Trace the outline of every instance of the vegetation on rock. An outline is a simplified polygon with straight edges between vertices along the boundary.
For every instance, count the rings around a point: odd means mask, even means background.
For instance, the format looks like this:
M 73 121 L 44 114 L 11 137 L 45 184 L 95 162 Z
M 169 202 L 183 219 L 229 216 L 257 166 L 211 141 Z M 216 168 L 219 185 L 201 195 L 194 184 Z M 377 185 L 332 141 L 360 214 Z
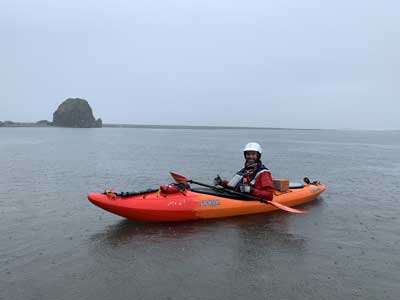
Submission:
M 47 126 L 51 126 L 52 124 L 50 121 L 46 120 L 39 120 L 41 121 L 37 121 L 36 124 L 39 125 Z

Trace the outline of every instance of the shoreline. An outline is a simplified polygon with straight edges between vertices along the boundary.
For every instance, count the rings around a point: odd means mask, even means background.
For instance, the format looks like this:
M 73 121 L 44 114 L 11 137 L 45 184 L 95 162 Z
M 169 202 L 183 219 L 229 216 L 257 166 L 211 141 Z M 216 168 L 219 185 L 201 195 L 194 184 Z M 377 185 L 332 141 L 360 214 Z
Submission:
M 342 131 L 382 131 L 399 132 L 399 129 L 365 129 L 343 128 L 340 129 L 336 128 L 327 128 L 323 129 L 319 128 L 295 128 L 273 127 L 262 127 L 240 126 L 218 126 L 196 125 L 168 125 L 146 124 L 116 124 L 104 123 L 101 128 L 126 128 L 149 129 L 174 129 L 178 130 L 180 129 L 203 130 L 287 130 L 318 131 L 324 130 L 335 131 L 337 130 Z M 53 126 L 50 124 L 41 123 L 25 122 L 16 122 L 6 121 L 4 122 L 0 122 L 0 129 L 3 128 L 74 128 L 78 129 L 81 127 L 69 127 Z M 98 127 L 92 127 L 95 128 L 100 128 Z
M 218 126 L 196 125 L 166 125 L 144 124 L 103 124 L 103 127 L 110 128 L 136 128 L 159 129 L 243 129 L 247 130 L 251 129 L 264 130 L 319 130 L 317 129 L 301 129 L 289 128 L 267 127 L 261 127 L 239 126 Z
M 261 127 L 239 126 L 218 126 L 196 125 L 167 125 L 145 124 L 111 124 L 107 123 L 102 125 L 102 128 L 132 128 L 155 129 L 208 129 L 212 130 L 215 129 L 219 130 L 224 129 L 228 130 L 232 129 L 251 130 L 249 129 L 264 130 L 323 130 L 321 129 L 292 128 L 268 127 Z M 64 127 L 48 125 L 49 124 L 26 122 L 9 122 L 3 122 L 0 126 L 0 128 L 26 127 L 39 128 L 76 128 L 74 127 Z

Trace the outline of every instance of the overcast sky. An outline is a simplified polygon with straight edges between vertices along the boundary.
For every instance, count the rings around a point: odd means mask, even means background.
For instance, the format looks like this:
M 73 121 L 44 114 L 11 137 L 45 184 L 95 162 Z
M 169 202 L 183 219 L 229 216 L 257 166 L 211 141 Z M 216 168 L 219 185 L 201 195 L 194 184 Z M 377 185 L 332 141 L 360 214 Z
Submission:
M 69 97 L 79 97 L 88 100 L 94 111 L 95 117 L 101 117 L 105 123 L 171 124 L 249 126 L 310 128 L 400 129 L 400 1 L 323 1 L 317 0 L 289 1 L 163 0 L 145 1 L 123 0 L 46 0 L 0 0 L 0 120 L 27 121 L 52 120 L 52 114 L 63 100 Z

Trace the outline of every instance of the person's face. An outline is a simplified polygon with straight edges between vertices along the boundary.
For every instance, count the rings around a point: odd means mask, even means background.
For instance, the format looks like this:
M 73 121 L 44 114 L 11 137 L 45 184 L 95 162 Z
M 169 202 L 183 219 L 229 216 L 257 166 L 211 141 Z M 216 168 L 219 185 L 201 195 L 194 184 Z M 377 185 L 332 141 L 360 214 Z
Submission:
M 258 157 L 258 152 L 256 151 L 246 151 L 245 154 L 245 158 L 247 163 L 251 164 L 257 161 Z

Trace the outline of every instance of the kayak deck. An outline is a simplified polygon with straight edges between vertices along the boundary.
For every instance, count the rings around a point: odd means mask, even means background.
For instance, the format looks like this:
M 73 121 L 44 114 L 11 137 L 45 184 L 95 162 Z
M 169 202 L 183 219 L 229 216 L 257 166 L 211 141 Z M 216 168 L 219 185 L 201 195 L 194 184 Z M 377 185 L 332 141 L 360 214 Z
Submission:
M 209 189 L 193 189 L 171 194 L 163 194 L 158 192 L 154 192 L 126 197 L 114 196 L 98 193 L 89 194 L 88 199 L 95 205 L 105 210 L 120 216 L 130 219 L 158 222 L 161 221 L 181 221 L 201 219 L 219 218 L 249 214 L 263 213 L 278 210 L 273 205 L 236 197 L 223 192 L 219 192 Z M 291 207 L 312 201 L 322 193 L 326 188 L 323 184 L 307 184 L 301 188 L 291 189 L 287 192 L 274 195 L 273 201 Z

